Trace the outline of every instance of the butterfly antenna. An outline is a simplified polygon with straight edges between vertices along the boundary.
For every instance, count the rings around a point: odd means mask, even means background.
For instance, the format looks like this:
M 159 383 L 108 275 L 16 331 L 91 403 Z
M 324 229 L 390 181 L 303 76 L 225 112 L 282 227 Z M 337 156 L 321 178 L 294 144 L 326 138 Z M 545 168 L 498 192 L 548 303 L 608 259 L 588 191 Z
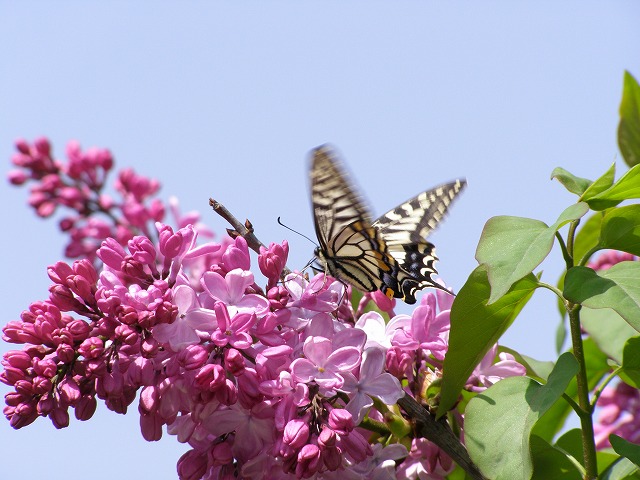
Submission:
M 317 243 L 307 236 L 295 230 L 281 222 L 281 217 L 278 217 L 277 220 L 278 224 L 308 240 L 317 247 L 319 247 Z M 307 267 L 310 266 L 308 263 Z M 310 263 L 314 262 L 312 260 Z

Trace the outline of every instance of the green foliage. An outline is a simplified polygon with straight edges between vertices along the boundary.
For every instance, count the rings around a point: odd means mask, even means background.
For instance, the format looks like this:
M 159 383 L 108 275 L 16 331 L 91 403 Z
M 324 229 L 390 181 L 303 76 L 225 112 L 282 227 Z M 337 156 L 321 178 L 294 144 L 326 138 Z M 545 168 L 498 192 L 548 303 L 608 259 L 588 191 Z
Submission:
M 640 163 L 640 86 L 636 80 L 629 72 L 625 72 L 624 79 L 623 95 L 620 106 L 620 120 L 618 128 L 618 142 L 620 150 L 627 165 L 634 166 Z

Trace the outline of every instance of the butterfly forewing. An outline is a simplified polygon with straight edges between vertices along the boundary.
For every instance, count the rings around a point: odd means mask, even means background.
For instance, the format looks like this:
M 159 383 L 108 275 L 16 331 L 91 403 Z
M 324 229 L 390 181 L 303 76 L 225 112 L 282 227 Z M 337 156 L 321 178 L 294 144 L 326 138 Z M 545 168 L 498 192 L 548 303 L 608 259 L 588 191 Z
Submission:
M 415 292 L 428 286 L 442 288 L 430 277 L 437 272 L 433 266 L 437 259 L 434 246 L 424 239 L 444 216 L 450 203 L 466 184 L 464 180 L 458 180 L 422 193 L 393 209 L 372 223 L 370 214 L 361 197 L 354 188 L 329 147 L 322 146 L 314 150 L 311 173 L 312 193 L 315 226 L 320 245 L 316 252 L 317 257 L 324 263 L 329 274 L 346 282 L 363 291 L 381 290 L 385 295 L 402 299 L 408 303 L 415 303 Z

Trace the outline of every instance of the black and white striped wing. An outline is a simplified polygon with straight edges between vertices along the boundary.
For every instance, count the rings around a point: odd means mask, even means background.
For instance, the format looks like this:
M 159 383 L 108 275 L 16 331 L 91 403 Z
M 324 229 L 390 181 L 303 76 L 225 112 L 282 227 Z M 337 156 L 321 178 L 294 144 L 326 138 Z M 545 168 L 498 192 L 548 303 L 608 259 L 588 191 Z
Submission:
M 383 288 L 382 274 L 386 272 L 390 273 L 395 267 L 395 260 L 388 253 L 386 247 L 377 230 L 372 225 L 372 219 L 363 199 L 351 182 L 347 174 L 341 167 L 337 158 L 329 146 L 324 145 L 312 151 L 311 183 L 313 212 L 316 232 L 320 245 L 316 252 L 316 256 L 325 267 L 330 275 L 351 284 L 361 291 L 374 291 Z
M 434 245 L 426 241 L 426 237 L 435 229 L 446 214 L 449 206 L 466 185 L 466 180 L 460 179 L 453 182 L 441 185 L 416 196 L 383 215 L 374 222 L 373 227 L 377 229 L 385 243 L 389 253 L 396 261 L 398 265 L 398 271 L 394 273 L 397 284 L 392 287 L 406 303 L 415 303 L 415 292 L 426 287 L 442 288 L 439 284 L 435 283 L 431 276 L 437 273 L 434 265 L 437 258 Z

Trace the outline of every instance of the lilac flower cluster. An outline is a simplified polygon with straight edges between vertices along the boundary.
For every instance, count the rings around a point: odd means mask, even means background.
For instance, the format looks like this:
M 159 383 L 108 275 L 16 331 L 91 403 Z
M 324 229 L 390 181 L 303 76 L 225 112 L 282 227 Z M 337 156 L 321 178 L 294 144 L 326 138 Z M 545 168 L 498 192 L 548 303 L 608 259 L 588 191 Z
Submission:
M 169 434 L 192 447 L 177 463 L 180 479 L 247 478 L 414 478 L 441 479 L 455 467 L 449 457 L 433 444 L 408 431 L 400 438 L 388 425 L 405 421 L 395 403 L 407 393 L 421 400 L 425 385 L 440 375 L 448 344 L 452 297 L 445 292 L 427 293 L 411 315 L 394 315 L 394 302 L 377 293 L 365 295 L 355 311 L 350 303 L 351 293 L 342 283 L 320 274 L 309 280 L 296 271 L 282 278 L 289 250 L 287 241 L 261 249 L 256 263 L 267 282 L 264 289 L 255 281 L 247 242 L 241 237 L 197 245 L 197 217 L 191 216 L 192 223 L 182 221 L 176 230 L 160 222 L 165 207 L 155 201 L 149 208 L 142 203 L 158 190 L 157 182 L 121 172 L 117 188 L 124 200 L 113 214 L 115 205 L 102 194 L 105 172 L 112 168 L 111 156 L 104 149 L 81 153 L 74 143 L 68 148 L 69 166 L 51 160 L 49 143 L 41 139 L 32 146 L 20 141 L 14 162 L 32 173 L 10 175 L 15 184 L 36 180 L 30 203 L 44 217 L 63 204 L 78 215 L 63 221 L 74 233 L 66 254 L 81 258 L 70 265 L 60 261 L 47 270 L 52 283 L 48 299 L 32 303 L 20 318 L 5 325 L 2 339 L 25 347 L 3 355 L 1 381 L 15 389 L 5 396 L 4 414 L 14 428 L 24 427 L 40 416 L 48 417 L 58 429 L 70 425 L 70 407 L 79 421 L 92 418 L 99 398 L 113 411 L 124 414 L 137 397 L 142 436 L 149 441 L 160 439 L 165 425 Z M 469 379 L 469 390 L 482 390 L 505 376 L 524 374 L 524 369 L 511 356 L 491 351 Z M 106 214 L 107 219 L 95 233 L 90 226 L 95 213 Z M 365 305 L 373 300 L 379 310 L 363 313 Z M 387 322 L 380 312 L 387 312 L 392 318 Z

